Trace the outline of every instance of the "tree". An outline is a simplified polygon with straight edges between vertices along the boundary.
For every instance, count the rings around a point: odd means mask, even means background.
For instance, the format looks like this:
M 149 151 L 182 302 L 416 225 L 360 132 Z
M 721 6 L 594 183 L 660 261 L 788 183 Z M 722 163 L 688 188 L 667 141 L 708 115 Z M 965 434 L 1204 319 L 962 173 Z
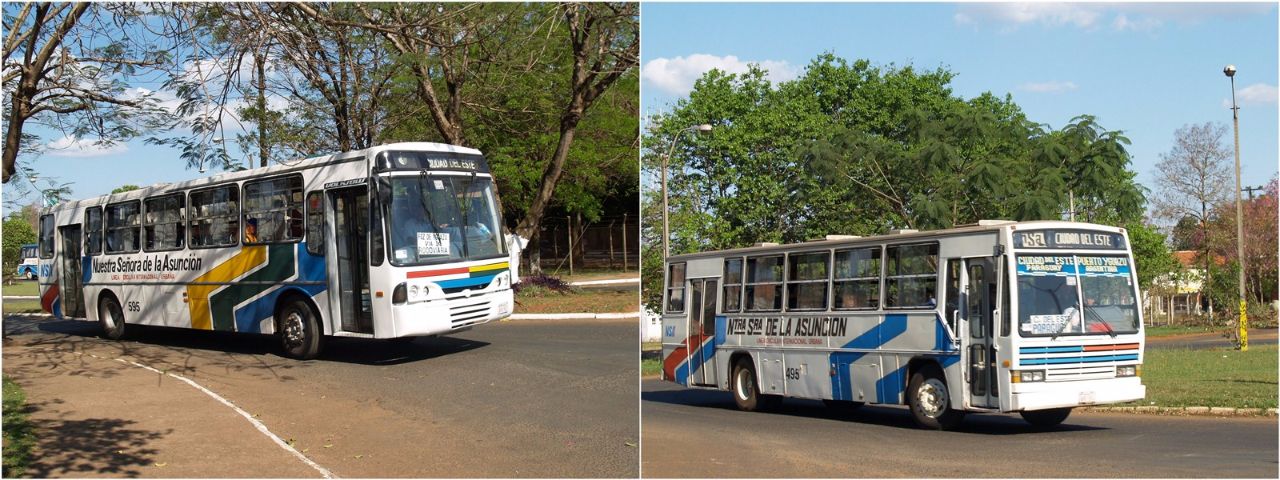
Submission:
M 4 278 L 8 280 L 14 276 L 18 265 L 21 261 L 21 245 L 34 243 L 38 240 L 35 231 L 27 220 L 18 215 L 12 215 L 3 222 L 3 260 L 2 265 Z
M 96 143 L 108 145 L 140 136 L 145 132 L 166 127 L 170 118 L 151 94 L 128 90 L 120 76 L 159 69 L 169 63 L 168 48 L 156 43 L 133 40 L 133 28 L 148 7 L 139 4 L 43 3 L 4 4 L 3 88 L 6 92 L 3 108 L 6 126 L 3 154 L 3 182 L 7 183 L 22 170 L 18 161 L 21 156 L 34 154 L 43 148 L 38 138 L 27 131 L 28 122 L 64 132 L 72 140 L 87 140 L 91 135 Z
M 136 185 L 131 184 L 127 184 L 116 188 L 111 191 L 111 194 L 123 193 L 125 192 L 132 191 L 140 189 L 140 187 Z
M 1245 266 L 1246 299 L 1254 303 L 1263 303 L 1275 300 L 1278 286 L 1277 275 L 1278 260 L 1277 253 L 1280 249 L 1276 233 L 1280 228 L 1277 224 L 1277 181 L 1274 177 L 1261 196 L 1242 202 Z M 1236 305 L 1239 265 L 1237 250 L 1236 206 L 1233 200 L 1219 202 L 1210 216 L 1213 220 L 1207 226 L 1210 240 L 1208 254 L 1226 261 L 1226 269 L 1230 270 L 1231 278 L 1215 283 L 1222 290 L 1216 300 L 1224 298 L 1228 300 L 1225 304 L 1230 307 Z

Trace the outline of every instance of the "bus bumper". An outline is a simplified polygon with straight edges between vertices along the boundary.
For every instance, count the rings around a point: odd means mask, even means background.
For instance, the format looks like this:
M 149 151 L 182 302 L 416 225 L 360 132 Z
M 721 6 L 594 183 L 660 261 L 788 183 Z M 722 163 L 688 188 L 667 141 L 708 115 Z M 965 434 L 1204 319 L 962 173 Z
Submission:
M 495 320 L 499 320 L 510 316 L 514 305 L 512 290 L 508 289 L 474 294 L 469 297 L 460 297 L 392 306 L 392 335 L 374 335 L 379 338 L 388 338 L 414 336 L 445 335 Z
M 1052 408 L 1075 407 L 1128 402 L 1145 398 L 1145 386 L 1141 384 L 1140 376 L 1120 378 L 1079 381 L 1022 383 L 1010 384 L 1010 404 L 1007 411 L 1039 410 Z

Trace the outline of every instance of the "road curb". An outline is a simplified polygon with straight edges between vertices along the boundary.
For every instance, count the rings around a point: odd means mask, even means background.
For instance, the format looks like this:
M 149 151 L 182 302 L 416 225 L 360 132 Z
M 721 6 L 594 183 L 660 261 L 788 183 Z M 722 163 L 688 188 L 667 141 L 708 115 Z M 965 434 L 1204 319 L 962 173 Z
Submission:
M 619 312 L 615 313 L 559 313 L 537 314 L 514 314 L 503 320 L 546 320 L 569 319 L 579 320 L 586 319 L 619 319 L 640 318 L 640 312 Z
M 3 300 L 32 300 L 41 298 L 38 296 L 3 296 Z
M 1128 413 L 1185 416 L 1218 416 L 1222 417 L 1237 416 L 1263 416 L 1274 417 L 1278 416 L 1278 410 L 1274 408 L 1265 409 L 1257 408 L 1211 407 L 1202 406 L 1180 407 L 1140 406 L 1117 406 L 1115 407 L 1084 407 L 1083 410 L 1089 412 L 1114 413 Z

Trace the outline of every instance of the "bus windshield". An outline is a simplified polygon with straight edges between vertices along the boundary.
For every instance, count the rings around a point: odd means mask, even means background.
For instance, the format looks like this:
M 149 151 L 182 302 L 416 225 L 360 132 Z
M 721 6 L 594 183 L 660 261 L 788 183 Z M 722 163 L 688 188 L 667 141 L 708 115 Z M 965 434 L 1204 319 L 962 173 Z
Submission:
M 1063 256 L 1019 255 L 1017 259 L 1017 285 L 1020 333 L 1024 336 L 1106 335 L 1136 333 L 1139 327 L 1134 285 L 1128 258 L 1123 256 L 1095 256 L 1079 255 Z
M 505 245 L 501 238 L 501 225 L 491 179 L 472 175 L 462 176 L 435 175 L 424 172 L 416 176 L 399 176 L 390 178 L 390 199 L 387 218 L 389 227 L 392 265 L 401 266 L 429 265 L 456 261 L 476 260 L 505 256 Z

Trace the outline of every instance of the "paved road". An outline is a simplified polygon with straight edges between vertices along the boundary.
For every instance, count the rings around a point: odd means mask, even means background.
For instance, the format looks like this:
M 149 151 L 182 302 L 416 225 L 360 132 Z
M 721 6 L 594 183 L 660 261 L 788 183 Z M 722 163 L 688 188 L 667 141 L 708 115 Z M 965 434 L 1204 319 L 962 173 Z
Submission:
M 750 413 L 737 411 L 728 392 L 686 390 L 668 382 L 646 380 L 642 382 L 642 475 L 650 477 L 1277 477 L 1277 423 L 1275 418 L 1226 418 L 1074 413 L 1063 425 L 1052 431 L 1036 431 L 1015 415 L 970 415 L 959 430 L 947 433 L 914 429 L 908 412 L 903 408 L 870 406 L 843 417 L 829 412 L 819 401 L 787 400 L 777 413 Z
M 418 339 L 408 345 L 361 339 L 334 339 L 319 360 L 299 361 L 279 357 L 273 337 L 147 327 L 131 341 L 113 342 L 96 338 L 96 324 L 77 321 L 34 322 L 11 317 L 5 318 L 6 372 L 10 372 L 10 345 L 45 348 L 26 360 L 44 369 L 75 372 L 83 366 L 46 352 L 74 350 L 109 358 L 121 357 L 189 377 L 251 412 L 281 438 L 294 441 L 296 448 L 340 477 L 634 477 L 638 474 L 637 333 L 634 321 L 533 321 L 492 323 L 452 337 Z M 111 375 L 96 378 L 102 388 L 110 388 Z M 191 405 L 174 405 L 168 415 Z
M 1160 349 L 1200 349 L 1231 348 L 1235 347 L 1234 341 L 1219 332 L 1202 333 L 1157 337 L 1147 337 L 1147 348 Z M 1258 345 L 1277 345 L 1278 330 L 1274 328 L 1266 329 L 1257 329 L 1251 328 L 1248 335 L 1248 339 L 1251 346 Z

